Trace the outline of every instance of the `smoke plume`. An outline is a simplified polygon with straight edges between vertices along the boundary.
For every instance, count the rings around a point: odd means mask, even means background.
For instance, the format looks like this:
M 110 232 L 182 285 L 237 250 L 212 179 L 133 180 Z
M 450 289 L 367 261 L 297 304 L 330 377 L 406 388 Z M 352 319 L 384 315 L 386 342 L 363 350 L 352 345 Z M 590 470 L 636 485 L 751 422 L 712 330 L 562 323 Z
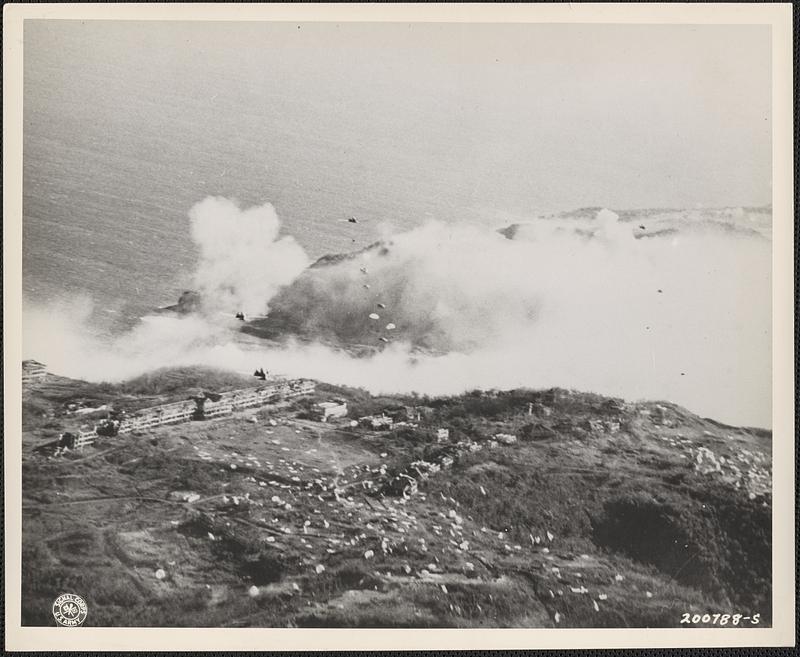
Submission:
M 26 352 L 63 374 L 91 379 L 119 380 L 164 365 L 203 364 L 251 373 L 256 366 L 275 372 L 367 388 L 374 393 L 411 392 L 452 395 L 468 389 L 559 386 L 627 397 L 670 400 L 715 419 L 735 424 L 771 426 L 771 369 L 770 240 L 745 228 L 746 216 L 721 223 L 687 212 L 665 216 L 641 215 L 623 221 L 611 211 L 592 212 L 591 216 L 539 219 L 499 232 L 481 227 L 430 222 L 350 257 L 308 268 L 306 255 L 291 238 L 279 237 L 279 224 L 271 205 L 242 211 L 226 199 L 207 199 L 191 210 L 192 232 L 202 255 L 196 279 L 208 306 L 227 309 L 270 309 L 268 319 L 304 338 L 270 346 L 246 344 L 236 336 L 237 321 L 218 315 L 145 318 L 137 329 L 104 344 L 87 335 L 81 316 L 51 308 L 46 321 L 70 344 L 68 351 L 37 330 L 42 310 L 26 310 Z M 369 356 L 357 358 L 336 345 L 360 345 L 372 348 Z
M 201 260 L 193 278 L 207 309 L 260 314 L 266 312 L 268 301 L 280 287 L 292 281 L 309 263 L 305 253 L 291 236 L 279 237 L 280 222 L 272 205 L 267 204 L 242 210 L 233 201 L 220 197 L 208 197 L 190 209 L 191 235 L 199 250 Z

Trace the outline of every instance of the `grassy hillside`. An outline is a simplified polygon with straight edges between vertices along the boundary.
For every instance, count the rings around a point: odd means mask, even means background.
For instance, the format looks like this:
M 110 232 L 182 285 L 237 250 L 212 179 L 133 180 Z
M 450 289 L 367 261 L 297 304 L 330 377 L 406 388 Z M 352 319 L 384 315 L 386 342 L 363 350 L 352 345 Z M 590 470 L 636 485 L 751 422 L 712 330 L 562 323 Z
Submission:
M 79 593 L 88 601 L 90 625 L 440 627 L 680 627 L 682 613 L 740 613 L 770 623 L 771 449 L 769 432 L 726 427 L 666 403 L 636 403 L 562 390 L 473 393 L 449 398 L 373 397 L 363 391 L 320 384 L 316 393 L 279 408 L 264 408 L 213 421 L 189 423 L 111 439 L 55 459 L 48 450 L 27 450 L 23 465 L 23 624 L 52 625 L 49 604 L 63 590 Z M 216 385 L 236 385 L 235 376 L 188 370 L 157 373 L 116 387 L 60 381 L 60 397 L 48 388 L 28 393 L 29 409 L 67 398 L 67 391 L 113 402 L 181 394 L 214 378 Z M 337 426 L 308 419 L 314 402 L 333 398 L 347 400 L 351 415 Z M 385 432 L 350 427 L 350 418 L 382 411 L 414 420 Z M 35 444 L 44 429 L 30 424 L 25 438 Z M 48 420 L 54 432 L 67 419 L 56 410 Z M 493 438 L 498 433 L 514 434 L 517 441 L 507 445 Z M 436 431 L 449 428 L 449 440 L 437 442 Z

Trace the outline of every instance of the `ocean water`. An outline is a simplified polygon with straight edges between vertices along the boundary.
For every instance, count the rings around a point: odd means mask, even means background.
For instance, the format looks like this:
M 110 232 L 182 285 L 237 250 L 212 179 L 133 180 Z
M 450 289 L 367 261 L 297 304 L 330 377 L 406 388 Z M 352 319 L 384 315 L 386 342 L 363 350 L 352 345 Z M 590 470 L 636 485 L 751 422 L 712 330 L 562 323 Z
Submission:
M 537 27 L 536 40 L 519 27 L 390 26 L 121 24 L 43 21 L 26 23 L 25 41 L 23 197 L 23 293 L 27 308 L 83 298 L 92 300 L 92 332 L 112 336 L 124 334 L 155 307 L 174 303 L 182 291 L 193 287 L 200 253 L 190 234 L 189 210 L 209 195 L 235 199 L 242 208 L 271 202 L 280 220 L 281 235 L 291 235 L 312 260 L 324 254 L 353 251 L 432 222 L 496 229 L 538 221 L 589 232 L 602 206 L 617 212 L 620 224 L 641 239 L 639 224 L 665 243 L 686 232 L 707 235 L 708 271 L 729 267 L 727 299 L 769 295 L 768 246 L 758 250 L 757 271 L 739 271 L 729 237 L 769 245 L 772 218 L 768 200 L 769 122 L 762 119 L 769 97 L 750 106 L 739 97 L 761 98 L 761 77 L 742 71 L 727 97 L 721 88 L 706 103 L 706 123 L 683 111 L 664 111 L 681 94 L 698 93 L 695 80 L 684 81 L 669 49 L 644 53 L 640 64 L 613 49 L 618 41 L 644 48 L 653 36 L 620 26 L 593 35 L 592 47 L 605 48 L 606 69 L 588 72 L 575 44 L 587 43 L 580 27 L 566 36 L 554 27 Z M 729 34 L 703 31 L 690 33 L 656 31 L 658 38 L 677 40 L 690 58 L 692 48 L 710 48 L 715 71 L 728 63 Z M 756 348 L 764 363 L 738 394 L 743 396 L 769 379 L 768 339 Z M 769 402 L 762 399 L 731 420 L 768 425 Z M 691 394 L 666 386 L 663 392 L 696 409 L 704 406 L 698 387 Z M 742 336 L 761 335 L 769 323 L 763 303 Z M 663 63 L 663 91 L 644 73 L 652 61 Z M 620 77 L 625 66 L 642 66 L 628 92 Z M 571 76 L 534 78 L 556 64 L 570 67 Z M 703 331 L 702 316 L 685 321 L 686 332 Z M 679 146 L 669 142 L 679 126 L 684 133 Z M 662 112 L 660 126 L 650 126 L 652 111 Z M 745 312 L 729 318 L 738 325 L 749 321 Z M 724 399 L 708 406 L 719 415 Z M 604 75 L 617 86 L 596 83 Z M 749 349 L 743 338 L 733 349 Z M 621 388 L 635 397 L 635 385 Z
M 267 46 L 268 67 L 236 50 L 209 44 L 215 51 L 199 65 L 174 51 L 170 30 L 144 34 L 142 39 L 113 27 L 92 31 L 92 47 L 87 47 L 81 26 L 63 27 L 41 22 L 26 29 L 24 176 L 24 290 L 27 298 L 46 302 L 68 293 L 88 293 L 107 314 L 118 314 L 127 321 L 158 305 L 172 302 L 189 283 L 196 253 L 188 235 L 190 206 L 210 195 L 223 195 L 247 205 L 272 202 L 289 232 L 314 256 L 361 247 L 380 237 L 387 223 L 400 229 L 429 218 L 481 220 L 491 215 L 491 197 L 480 198 L 470 190 L 486 163 L 469 155 L 469 144 L 456 144 L 446 116 L 427 113 L 436 96 L 423 103 L 386 92 L 367 94 L 348 83 L 345 62 L 335 62 L 324 72 L 276 61 Z M 357 230 L 342 220 L 352 216 L 360 220 Z
M 539 213 L 602 205 L 615 209 L 641 207 L 741 206 L 769 202 L 769 31 L 740 28 L 625 27 L 477 25 L 134 23 L 94 21 L 27 21 L 25 29 L 24 110 L 24 287 L 26 298 L 46 301 L 68 293 L 89 293 L 108 314 L 134 318 L 150 307 L 170 302 L 188 285 L 196 254 L 188 236 L 188 210 L 207 195 L 222 195 L 248 205 L 272 202 L 284 226 L 313 257 L 363 246 L 384 234 L 435 219 L 500 225 L 525 220 Z M 708 92 L 699 82 L 708 71 L 720 79 Z M 340 220 L 351 216 L 361 219 L 357 230 Z M 649 76 L 650 66 L 660 71 L 660 81 Z

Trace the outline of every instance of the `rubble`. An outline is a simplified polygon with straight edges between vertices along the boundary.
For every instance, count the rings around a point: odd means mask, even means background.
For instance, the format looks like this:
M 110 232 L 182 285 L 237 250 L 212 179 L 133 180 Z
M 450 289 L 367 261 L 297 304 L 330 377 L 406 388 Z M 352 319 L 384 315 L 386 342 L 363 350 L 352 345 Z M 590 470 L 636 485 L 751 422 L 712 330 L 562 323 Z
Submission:
M 595 593 L 598 587 L 606 587 L 615 562 L 586 544 L 571 545 L 578 538 L 563 517 L 545 515 L 517 524 L 513 518 L 500 521 L 485 513 L 497 498 L 514 503 L 506 483 L 514 474 L 514 463 L 530 450 L 537 450 L 537 476 L 545 487 L 558 466 L 542 456 L 566 445 L 570 451 L 585 437 L 580 430 L 581 420 L 571 420 L 557 444 L 535 443 L 517 425 L 486 422 L 473 434 L 459 426 L 442 431 L 443 417 L 433 408 L 406 444 L 393 433 L 377 435 L 348 424 L 329 427 L 279 414 L 258 426 L 243 415 L 224 423 L 217 436 L 207 435 L 195 444 L 176 442 L 182 462 L 200 465 L 198 479 L 166 479 L 172 485 L 158 493 L 160 500 L 179 503 L 168 508 L 185 517 L 206 514 L 210 519 L 200 532 L 186 532 L 188 543 L 203 542 L 203 551 L 237 564 L 239 549 L 250 560 L 278 554 L 287 561 L 280 590 L 306 602 L 320 595 L 321 587 L 344 586 L 353 591 L 398 591 L 411 576 L 417 587 L 436 588 L 458 607 L 463 586 L 492 588 L 496 578 L 505 578 L 524 588 L 518 575 L 520 564 L 554 588 L 543 587 L 556 606 L 580 595 L 591 614 L 608 614 L 607 593 Z M 652 438 L 658 449 L 692 453 L 686 469 L 700 476 L 730 476 L 739 468 L 742 483 L 760 481 L 752 466 L 760 456 L 696 442 L 684 442 L 672 432 Z M 247 573 L 236 590 L 266 600 L 277 594 L 278 585 L 267 584 Z M 630 437 L 606 418 L 589 425 L 601 435 L 592 441 L 617 439 L 627 448 Z M 364 418 L 387 418 L 396 426 L 415 428 L 403 418 L 422 415 L 414 406 L 408 411 L 386 405 L 382 414 Z M 614 589 L 638 591 L 643 604 L 653 596 L 639 579 L 616 574 Z M 564 420 L 548 407 L 535 409 L 546 426 Z M 351 581 L 344 575 L 355 561 L 365 570 Z M 186 521 L 169 519 L 170 531 L 183 533 Z M 548 608 L 552 618 L 563 624 L 564 608 Z M 575 472 L 598 468 L 575 460 Z M 613 440 L 605 453 L 616 454 Z M 570 625 L 577 622 L 568 605 Z M 521 413 L 535 411 L 525 403 Z M 650 590 L 662 591 L 647 580 Z M 498 452 L 486 452 L 486 443 Z M 189 481 L 193 490 L 181 490 Z
M 197 501 L 202 497 L 197 493 L 189 491 L 174 491 L 168 494 L 168 499 L 181 502 L 192 503 Z

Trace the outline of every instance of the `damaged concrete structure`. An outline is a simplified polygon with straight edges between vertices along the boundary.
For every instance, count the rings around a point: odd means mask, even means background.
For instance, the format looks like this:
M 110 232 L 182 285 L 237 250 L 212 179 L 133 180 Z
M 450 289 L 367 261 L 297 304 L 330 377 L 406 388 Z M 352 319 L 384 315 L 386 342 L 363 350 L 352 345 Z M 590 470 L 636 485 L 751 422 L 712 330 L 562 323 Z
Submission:
M 142 409 L 129 414 L 122 414 L 114 420 L 114 433 L 125 433 L 144 430 L 163 425 L 180 423 L 192 420 L 203 420 L 230 414 L 237 410 L 275 403 L 314 392 L 316 386 L 315 382 L 303 379 L 274 379 L 266 385 L 217 393 L 205 393 L 187 400 Z M 93 443 L 99 435 L 109 435 L 104 429 L 108 424 L 96 425 L 93 429 L 77 431 L 75 440 L 67 439 L 75 448 Z
M 45 365 L 35 360 L 30 359 L 22 361 L 22 382 L 23 386 L 38 383 L 44 380 L 48 374 Z
M 329 401 L 316 404 L 315 409 L 321 421 L 326 422 L 330 419 L 335 418 L 343 418 L 347 416 L 348 412 L 347 404 L 345 402 L 335 401 Z
M 359 418 L 359 425 L 376 430 L 392 428 L 394 422 L 391 417 L 384 415 L 376 416 L 378 415 L 373 415 L 369 416 L 366 416 Z

